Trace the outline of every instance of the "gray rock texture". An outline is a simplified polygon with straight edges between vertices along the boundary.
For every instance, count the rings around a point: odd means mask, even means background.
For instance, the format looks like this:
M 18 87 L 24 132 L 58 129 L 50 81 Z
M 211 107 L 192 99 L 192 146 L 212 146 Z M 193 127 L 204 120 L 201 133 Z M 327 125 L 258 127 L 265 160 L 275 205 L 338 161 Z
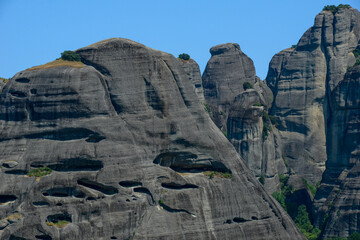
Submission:
M 329 145 L 326 123 L 332 115 L 332 107 L 328 100 L 332 92 L 339 82 L 343 80 L 348 67 L 353 66 L 355 59 L 353 53 L 358 43 L 360 35 L 359 29 L 360 25 L 360 19 L 359 12 L 355 9 L 340 9 L 336 14 L 326 10 L 316 16 L 314 26 L 307 30 L 300 40 L 296 48 L 285 50 L 275 55 L 270 64 L 269 72 L 266 80 L 268 85 L 274 93 L 274 102 L 270 113 L 275 115 L 279 123 L 278 127 L 283 145 L 282 148 L 284 156 L 295 173 L 315 184 L 321 180 L 322 173 L 325 169 L 325 161 L 336 156 L 332 151 L 333 146 Z
M 0 103 L 0 165 L 4 166 L 0 171 L 0 239 L 304 239 L 284 210 L 265 191 L 263 187 L 253 176 L 233 147 L 207 115 L 195 91 L 196 65 L 186 66 L 169 54 L 155 50 L 126 39 L 111 39 L 77 50 L 86 64 L 83 68 L 62 67 L 20 72 L 3 88 Z M 54 171 L 41 177 L 30 177 L 33 171 L 46 166 Z M 260 107 L 252 109 L 255 113 Z
M 326 164 L 327 168 L 323 177 L 324 178 L 316 197 L 314 205 L 316 213 L 316 223 L 324 228 L 323 237 L 325 239 L 336 236 L 345 237 L 360 230 L 360 225 L 357 220 L 360 213 L 359 209 L 360 207 L 359 203 L 360 197 L 358 193 L 360 186 L 360 103 L 359 95 L 360 83 L 360 65 L 350 69 L 346 75 L 344 80 L 339 83 L 332 92 L 330 101 L 332 108 L 332 114 L 329 119 L 328 132 L 328 147 L 334 146 L 328 151 L 335 155 L 330 156 Z
M 183 60 L 178 58 L 179 61 L 186 73 L 191 80 L 195 88 L 195 91 L 200 101 L 203 103 L 205 102 L 203 89 L 202 82 L 201 74 L 200 69 L 197 63 L 192 59 L 187 60 Z
M 360 70 L 359 66 L 353 67 L 356 61 L 355 49 L 359 48 L 360 32 L 360 14 L 356 9 L 350 8 L 346 9 L 342 8 L 336 12 L 324 11 L 316 16 L 314 26 L 307 30 L 295 48 L 282 51 L 272 59 L 266 81 L 274 94 L 274 101 L 271 112 L 277 119 L 279 123 L 278 128 L 281 139 L 283 155 L 287 160 L 293 174 L 289 181 L 296 189 L 300 179 L 304 178 L 313 184 L 322 181 L 314 200 L 313 205 L 315 225 L 322 229 L 321 239 L 328 239 L 334 237 L 346 237 L 356 231 L 360 232 L 360 227 L 358 223 L 359 209 L 359 169 L 360 127 L 359 94 Z
M 281 156 L 280 138 L 278 136 L 276 128 L 272 125 L 267 113 L 272 100 L 272 95 L 271 91 L 255 74 L 255 69 L 252 60 L 242 52 L 238 44 L 229 43 L 215 46 L 210 49 L 211 57 L 202 76 L 206 103 L 210 115 L 216 124 L 226 135 L 237 151 L 246 162 L 255 175 L 265 179 L 264 184 L 269 193 L 276 192 L 279 188 L 278 173 L 283 173 L 287 171 Z

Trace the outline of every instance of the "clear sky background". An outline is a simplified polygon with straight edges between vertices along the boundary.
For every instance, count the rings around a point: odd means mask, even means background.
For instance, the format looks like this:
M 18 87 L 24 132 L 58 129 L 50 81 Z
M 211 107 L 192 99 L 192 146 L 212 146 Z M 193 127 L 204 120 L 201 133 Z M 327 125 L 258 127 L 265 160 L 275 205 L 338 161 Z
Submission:
M 349 4 L 355 8 L 360 9 L 360 0 L 347 0 L 346 2 L 334 0 L 251 0 L 223 0 L 219 1 L 205 0 L 89 0 L 0 0 L 0 77 L 9 78 L 20 71 L 33 66 L 40 65 L 58 58 L 63 50 L 74 50 L 104 39 L 116 37 L 128 38 L 153 48 L 167 52 L 177 56 L 181 53 L 188 53 L 199 65 L 202 72 L 205 68 L 206 64 L 210 57 L 209 49 L 214 45 L 230 42 L 239 43 L 242 50 L 254 61 L 257 74 L 262 80 L 266 77 L 269 62 L 274 54 L 297 43 L 299 39 L 306 30 L 313 25 L 315 16 L 320 12 L 325 5 Z

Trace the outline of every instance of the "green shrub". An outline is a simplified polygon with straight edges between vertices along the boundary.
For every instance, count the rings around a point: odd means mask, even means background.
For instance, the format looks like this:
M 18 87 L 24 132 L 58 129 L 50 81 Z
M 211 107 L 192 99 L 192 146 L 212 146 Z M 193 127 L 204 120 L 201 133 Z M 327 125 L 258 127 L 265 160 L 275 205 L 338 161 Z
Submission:
M 253 89 L 253 85 L 252 84 L 248 82 L 244 82 L 243 85 L 243 89 L 245 90 L 249 89 Z
M 360 49 L 355 49 L 353 52 L 353 53 L 356 59 L 357 58 L 360 56 Z
M 353 232 L 348 238 L 348 240 L 360 240 L 360 233 L 356 232 Z
M 342 5 L 344 4 L 341 4 L 337 6 L 333 5 L 330 5 L 324 6 L 323 11 L 330 11 L 334 13 L 336 13 L 340 10 L 339 9 L 345 8 L 343 9 L 347 9 L 351 7 L 350 5 L 346 4 Z
M 222 178 L 230 178 L 228 179 L 232 178 L 232 174 L 228 172 L 224 172 L 212 171 L 206 171 L 202 173 L 204 174 L 204 175 L 209 177 L 211 179 L 215 178 L 213 177 Z
M 181 53 L 183 54 L 179 54 L 178 58 L 183 60 L 188 61 L 190 59 L 190 55 L 185 53 Z
M 285 197 L 282 193 L 275 191 L 277 192 L 272 193 L 272 195 L 280 204 L 283 208 L 284 209 L 286 210 Z
M 307 182 L 307 180 L 303 178 L 302 180 L 303 182 L 310 191 L 314 197 L 317 191 L 318 185 L 319 187 L 320 181 L 316 186 L 311 184 Z
M 356 61 L 354 65 L 355 66 L 360 65 L 360 58 L 356 59 Z
M 158 199 L 160 200 L 158 201 L 160 206 L 164 205 L 164 203 L 162 199 Z
M 209 106 L 210 105 L 205 104 L 207 103 L 202 103 L 204 107 L 204 110 L 210 115 L 211 114 L 211 110 Z
M 56 222 L 47 222 L 45 223 L 49 226 L 54 226 L 58 228 L 63 228 L 71 222 L 64 220 L 60 220 Z
M 263 106 L 261 103 L 257 102 L 252 105 L 254 106 L 260 106 L 258 107 Z
M 81 62 L 81 58 L 80 55 L 72 51 L 67 50 L 62 53 L 61 54 L 61 59 L 68 61 L 72 61 Z
M 282 159 L 286 167 L 289 167 L 288 162 L 284 156 L 282 156 Z
M 226 138 L 227 136 L 227 131 L 222 131 L 222 133 L 223 133 Z
M 298 45 L 293 45 L 290 47 L 295 49 L 297 46 Z
M 47 175 L 49 175 L 52 171 L 53 170 L 47 167 L 39 167 L 41 168 L 32 169 L 27 175 L 31 177 L 41 177 Z
M 312 240 L 316 240 L 318 237 L 321 231 L 317 228 L 314 228 L 309 218 L 309 214 L 308 213 L 305 205 L 300 205 L 297 212 L 297 215 L 294 221 L 300 230 L 305 236 L 308 239 Z

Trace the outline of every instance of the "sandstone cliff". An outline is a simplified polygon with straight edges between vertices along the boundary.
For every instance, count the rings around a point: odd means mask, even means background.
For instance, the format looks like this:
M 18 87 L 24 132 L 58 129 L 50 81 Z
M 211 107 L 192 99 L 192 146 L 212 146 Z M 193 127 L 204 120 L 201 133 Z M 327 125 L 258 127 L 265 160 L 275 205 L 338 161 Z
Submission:
M 266 193 L 261 185 L 253 176 L 233 147 L 210 119 L 196 93 L 197 69 L 196 62 L 189 67 L 169 54 L 155 50 L 126 39 L 112 39 L 77 50 L 86 66 L 77 68 L 66 66 L 53 68 L 23 71 L 15 75 L 2 91 L 0 105 L 0 165 L 0 239 L 13 239 L 304 239 L 301 234 L 281 207 Z M 52 169 L 51 173 L 38 178 L 29 176 L 35 171 L 45 167 Z M 249 91 L 245 94 L 254 94 L 258 100 L 265 104 L 260 95 Z

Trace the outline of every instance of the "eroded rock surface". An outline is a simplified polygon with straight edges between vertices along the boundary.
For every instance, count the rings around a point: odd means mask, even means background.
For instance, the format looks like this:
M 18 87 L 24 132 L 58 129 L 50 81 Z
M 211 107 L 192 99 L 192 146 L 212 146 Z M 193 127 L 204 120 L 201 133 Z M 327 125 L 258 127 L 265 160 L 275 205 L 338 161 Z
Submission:
M 211 120 L 199 100 L 193 84 L 196 75 L 171 55 L 151 49 L 127 39 L 111 39 L 77 50 L 87 66 L 80 68 L 63 67 L 21 72 L 15 75 L 2 91 L 0 106 L 0 164 L 6 164 L 12 161 L 11 170 L 22 170 L 17 174 L 6 174 L 7 168 L 0 169 L 0 215 L 2 219 L 16 213 L 20 214 L 16 222 L 1 221 L 0 239 L 214 239 L 304 239 L 281 207 L 266 193 L 261 185 L 253 176 L 233 147 Z M 204 171 L 216 172 L 215 177 L 209 177 Z M 33 174 L 36 169 L 40 171 L 34 177 L 24 176 Z M 46 172 L 48 168 L 54 171 Z
M 283 154 L 289 164 L 292 174 L 289 181 L 296 184 L 296 180 L 304 178 L 314 185 L 322 180 L 313 203 L 315 225 L 322 230 L 321 239 L 326 239 L 334 237 L 346 237 L 360 229 L 358 222 L 359 197 L 357 193 L 359 186 L 358 176 L 359 130 L 359 66 L 355 66 L 360 37 L 360 14 L 357 10 L 346 6 L 335 11 L 323 11 L 316 16 L 314 26 L 307 30 L 300 40 L 295 48 L 287 49 L 275 55 L 271 62 L 267 79 L 267 83 L 274 93 L 274 101 L 271 112 L 277 119 Z
M 210 49 L 211 57 L 202 76 L 206 103 L 205 107 L 216 124 L 223 132 L 234 146 L 237 151 L 246 162 L 255 175 L 264 179 L 264 184 L 269 193 L 276 192 L 279 188 L 278 175 L 287 171 L 281 156 L 281 148 L 280 139 L 277 134 L 277 130 L 272 124 L 268 115 L 268 109 L 271 105 L 272 98 L 272 94 L 270 90 L 255 74 L 255 69 L 252 60 L 242 52 L 238 44 L 230 43 L 215 46 Z

